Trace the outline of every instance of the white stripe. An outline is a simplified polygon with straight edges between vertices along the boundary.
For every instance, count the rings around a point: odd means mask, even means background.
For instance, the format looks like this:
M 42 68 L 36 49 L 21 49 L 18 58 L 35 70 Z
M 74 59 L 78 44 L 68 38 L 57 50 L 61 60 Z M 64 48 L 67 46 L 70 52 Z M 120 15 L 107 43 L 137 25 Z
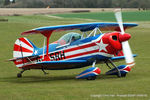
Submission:
M 110 56 L 114 56 L 109 54 L 103 53 L 92 53 L 90 54 L 89 54 L 77 57 L 66 59 L 64 59 L 64 61 L 67 60 L 74 59 L 82 57 L 86 57 L 94 55 L 104 55 L 102 56 L 106 55 L 105 56 L 107 55 L 107 57 Z M 37 61 L 35 59 L 35 61 L 24 63 L 25 64 L 21 64 L 15 65 L 18 67 L 22 67 L 24 65 L 30 64 L 34 62 L 36 63 Z M 96 74 L 97 74 L 97 73 L 96 72 Z
M 102 36 L 105 34 L 100 35 L 97 39 L 96 39 L 91 42 L 96 42 L 100 40 L 101 38 L 102 40 Z
M 31 47 L 18 39 L 17 39 L 15 43 L 16 45 L 20 46 L 20 45 L 25 48 L 29 50 L 33 51 L 33 47 Z
M 135 65 L 135 63 L 131 64 L 128 64 L 129 67 L 131 67 Z
M 21 67 L 25 64 L 19 64 L 17 65 L 15 66 L 17 67 Z
M 66 60 L 77 59 L 78 58 L 91 56 L 98 55 L 108 57 L 113 57 L 115 55 L 105 54 L 107 53 L 97 52 L 99 53 L 94 53 L 88 54 L 81 56 L 74 57 L 72 58 L 64 59 L 64 62 Z
M 59 52 L 64 50 L 73 49 L 77 47 L 86 45 L 88 44 L 92 44 L 92 42 L 88 43 L 90 42 L 79 45 L 76 45 L 70 46 L 66 48 L 64 48 L 60 50 L 56 50 L 48 53 L 49 54 L 56 52 Z M 81 47 L 80 51 L 82 48 L 83 47 Z M 86 49 L 85 47 L 84 49 Z M 74 49 L 73 51 L 75 51 Z M 92 46 L 91 45 L 91 47 L 92 47 Z M 57 47 L 56 46 L 56 48 L 57 48 Z M 66 53 L 65 54 L 66 56 Z M 41 55 L 40 54 L 40 56 L 41 56 Z
M 93 72 L 94 74 L 98 75 L 100 75 L 95 72 Z
M 73 51 L 65 53 L 65 56 L 68 56 L 76 54 L 83 53 L 95 50 L 99 49 L 99 47 L 97 46 L 94 46 L 86 48 Z
M 13 51 L 13 56 L 14 58 L 21 57 L 21 52 L 17 51 Z
M 22 53 L 23 54 L 23 57 L 30 56 L 34 53 L 29 53 L 23 52 L 21 53 L 20 51 L 13 51 L 13 56 L 14 58 L 21 57 L 22 57 Z
M 31 62 L 28 62 L 20 64 L 16 64 L 16 67 L 21 67 L 25 65 L 32 64 L 34 64 L 38 61 L 35 60 Z

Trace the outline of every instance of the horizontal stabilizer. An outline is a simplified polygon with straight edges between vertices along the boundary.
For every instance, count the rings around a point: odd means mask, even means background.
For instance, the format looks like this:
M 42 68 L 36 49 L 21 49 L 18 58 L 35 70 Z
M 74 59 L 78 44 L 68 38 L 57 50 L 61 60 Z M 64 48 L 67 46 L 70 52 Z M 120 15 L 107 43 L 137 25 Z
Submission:
M 87 61 L 85 60 L 67 60 L 65 61 L 46 61 L 36 63 L 38 64 L 72 64 L 83 63 L 87 63 Z

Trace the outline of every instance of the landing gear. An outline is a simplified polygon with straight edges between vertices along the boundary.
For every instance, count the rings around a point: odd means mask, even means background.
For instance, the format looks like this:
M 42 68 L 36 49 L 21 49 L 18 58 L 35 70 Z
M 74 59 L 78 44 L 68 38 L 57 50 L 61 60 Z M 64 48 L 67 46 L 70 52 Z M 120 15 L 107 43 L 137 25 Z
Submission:
M 19 71 L 21 72 L 17 74 L 17 77 L 20 78 L 22 77 L 22 73 L 26 70 L 21 70 L 23 71 Z
M 96 76 L 90 76 L 85 79 L 89 80 L 95 80 L 96 78 Z
M 95 62 L 94 60 L 92 67 L 89 68 L 82 72 L 78 75 L 76 77 L 77 79 L 81 79 L 94 80 L 96 79 L 96 75 L 97 76 L 100 74 L 101 70 L 97 67 L 95 67 L 96 60 Z
M 19 72 L 17 75 L 18 78 L 21 78 L 22 76 L 21 72 L 20 74 Z
M 119 77 L 126 77 L 126 74 L 128 73 L 121 73 L 120 69 L 109 59 L 110 60 L 105 61 L 106 64 L 111 70 L 105 73 L 108 75 L 117 75 Z M 110 68 L 112 67 L 107 63 L 110 63 L 114 68 L 115 69 Z
M 20 70 L 20 73 L 17 73 L 17 77 L 20 78 L 22 77 L 23 72 L 27 70 L 28 69 L 25 70 L 24 68 L 21 72 Z M 45 72 L 45 70 L 43 68 L 41 69 L 45 75 L 49 73 Z M 29 68 L 28 70 L 30 70 Z
M 47 73 L 48 75 L 47 71 L 46 73 L 44 69 L 42 69 L 42 70 L 45 76 Z
M 90 80 L 95 80 L 97 76 L 96 75 L 94 76 L 89 76 L 85 79 Z M 95 60 L 92 65 L 93 69 L 95 67 L 96 61 L 97 60 Z M 100 72 L 99 71 L 99 73 L 100 73 Z
M 126 77 L 126 74 L 128 73 L 123 73 L 125 74 L 121 74 L 121 76 L 117 75 L 119 77 Z

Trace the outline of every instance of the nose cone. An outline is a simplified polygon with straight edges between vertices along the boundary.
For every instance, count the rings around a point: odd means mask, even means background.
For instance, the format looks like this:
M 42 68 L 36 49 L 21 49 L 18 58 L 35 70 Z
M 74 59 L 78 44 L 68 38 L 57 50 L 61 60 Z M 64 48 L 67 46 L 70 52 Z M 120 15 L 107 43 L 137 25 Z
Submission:
M 131 35 L 127 33 L 123 33 L 125 34 L 119 34 L 119 41 L 122 42 L 129 40 L 131 37 Z

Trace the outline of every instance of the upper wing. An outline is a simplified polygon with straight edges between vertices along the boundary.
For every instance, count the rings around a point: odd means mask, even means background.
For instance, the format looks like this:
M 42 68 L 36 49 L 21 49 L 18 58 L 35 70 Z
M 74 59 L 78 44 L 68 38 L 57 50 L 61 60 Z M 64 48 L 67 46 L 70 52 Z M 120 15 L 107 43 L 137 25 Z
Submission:
M 87 31 L 93 30 L 94 28 L 98 27 L 101 29 L 99 30 L 106 31 L 120 31 L 120 29 L 118 23 L 104 23 L 99 22 L 95 23 L 90 23 L 74 24 L 66 25 L 52 26 L 42 27 L 30 30 L 30 31 L 23 32 L 22 35 L 35 34 L 39 33 L 43 33 L 47 31 L 53 32 L 58 31 L 74 30 L 76 29 L 84 32 Z M 125 30 L 126 29 L 137 26 L 139 24 L 131 23 L 124 23 L 123 25 Z

